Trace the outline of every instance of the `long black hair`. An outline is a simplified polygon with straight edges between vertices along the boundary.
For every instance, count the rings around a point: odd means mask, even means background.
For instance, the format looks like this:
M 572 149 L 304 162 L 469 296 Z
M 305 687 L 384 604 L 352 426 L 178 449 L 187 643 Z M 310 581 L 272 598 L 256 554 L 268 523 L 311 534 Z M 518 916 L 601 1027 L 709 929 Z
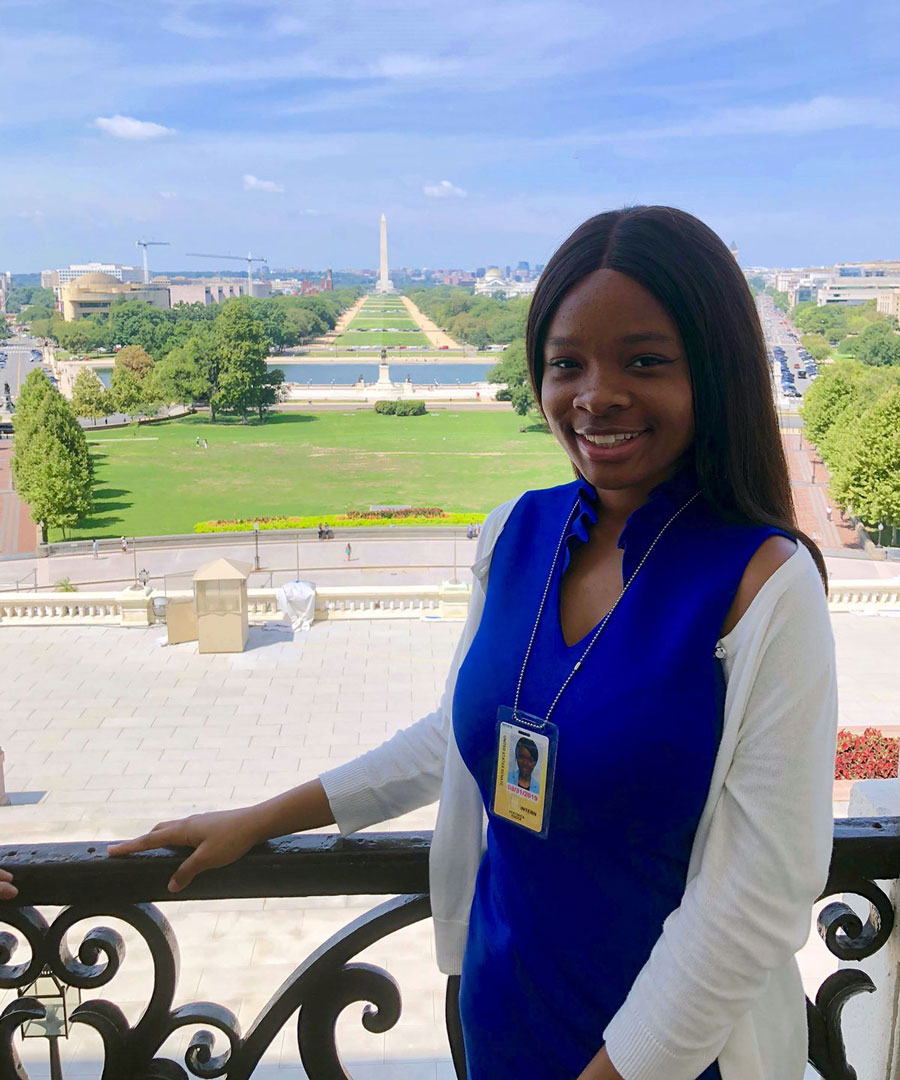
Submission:
M 535 290 L 528 317 L 526 340 L 528 368 L 536 401 L 540 403 L 546 330 L 561 299 L 578 281 L 599 268 L 623 272 L 653 295 L 664 307 L 679 329 L 691 373 L 694 427 L 693 458 L 703 496 L 726 518 L 784 529 L 809 549 L 827 589 L 827 573 L 822 555 L 815 543 L 798 528 L 791 496 L 790 481 L 773 398 L 764 337 L 754 301 L 737 262 L 720 238 L 707 226 L 685 211 L 663 206 L 635 206 L 594 216 L 578 227 L 551 257 Z

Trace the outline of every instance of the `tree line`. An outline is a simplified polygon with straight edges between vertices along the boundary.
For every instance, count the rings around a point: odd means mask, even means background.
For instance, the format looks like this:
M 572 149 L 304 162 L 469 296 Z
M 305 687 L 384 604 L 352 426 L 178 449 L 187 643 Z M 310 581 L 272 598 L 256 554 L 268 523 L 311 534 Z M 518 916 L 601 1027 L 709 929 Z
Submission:
M 820 307 L 813 302 L 806 302 L 796 305 L 791 314 L 794 324 L 804 332 L 801 339 L 805 348 L 818 360 L 833 354 L 839 357 L 854 358 L 869 366 L 900 365 L 900 336 L 896 319 L 878 312 L 876 300 L 872 299 L 856 306 L 837 304 L 827 304 Z
M 47 534 L 51 528 L 61 528 L 65 539 L 66 531 L 92 511 L 92 466 L 84 433 L 71 406 L 41 371 L 36 369 L 29 373 L 20 391 L 14 416 L 15 447 L 12 462 L 12 473 L 17 492 L 30 505 L 32 520 Z
M 895 540 L 900 521 L 900 366 L 866 364 L 858 360 L 842 359 L 825 367 L 804 395 L 801 411 L 806 435 L 817 447 L 831 474 L 830 490 L 835 501 L 845 512 L 852 506 L 852 512 L 869 529 L 877 529 L 881 523 L 892 529 Z
M 28 324 L 36 336 L 56 340 L 60 346 L 75 354 L 109 351 L 115 346 L 139 345 L 157 361 L 187 341 L 201 327 L 213 325 L 228 302 L 213 305 L 179 304 L 164 312 L 143 301 L 121 299 L 111 305 L 110 310 L 67 323 L 55 310 L 52 290 L 37 290 L 31 304 L 22 311 L 20 319 Z M 306 343 L 333 328 L 339 316 L 357 297 L 359 289 L 346 288 L 307 296 L 280 296 L 265 298 L 241 297 L 239 302 L 248 305 L 254 317 L 263 322 L 271 350 L 275 352 Z
M 253 301 L 234 299 L 223 304 L 213 320 L 198 322 L 189 336 L 157 360 L 140 344 L 128 345 L 117 352 L 108 390 L 95 373 L 88 368 L 78 373 L 73 386 L 72 405 L 77 415 L 95 420 L 115 412 L 133 416 L 153 411 L 165 405 L 203 401 L 209 405 L 212 423 L 220 413 L 235 413 L 245 420 L 251 412 L 262 422 L 277 399 L 278 390 L 284 379 L 283 371 L 265 363 L 272 347 L 265 322 L 254 314 Z
M 505 344 L 523 336 L 531 297 L 518 297 L 506 299 L 474 295 L 470 290 L 460 287 L 440 286 L 432 288 L 406 291 L 409 297 L 424 314 L 454 338 L 482 350 L 492 344 Z

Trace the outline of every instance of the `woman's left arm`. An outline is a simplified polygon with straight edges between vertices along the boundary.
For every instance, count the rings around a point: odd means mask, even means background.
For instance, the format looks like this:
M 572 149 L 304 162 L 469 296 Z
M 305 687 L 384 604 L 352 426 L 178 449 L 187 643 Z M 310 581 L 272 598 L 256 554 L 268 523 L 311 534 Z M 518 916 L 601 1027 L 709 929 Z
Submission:
M 666 919 L 661 935 L 625 1001 L 604 1032 L 604 1050 L 619 1073 L 596 1072 L 597 1080 L 621 1076 L 628 1080 L 694 1080 L 720 1054 L 736 1021 L 747 1012 L 764 988 L 770 971 L 784 965 L 807 940 L 812 906 L 827 878 L 833 835 L 832 787 L 837 723 L 837 700 L 833 645 L 826 598 L 811 558 L 800 550 L 801 563 L 785 571 L 788 584 L 735 655 L 728 693 L 742 717 L 733 760 L 711 820 L 699 871 L 688 884 L 679 907 Z M 586 1070 L 583 1080 L 594 1080 L 594 1074 Z

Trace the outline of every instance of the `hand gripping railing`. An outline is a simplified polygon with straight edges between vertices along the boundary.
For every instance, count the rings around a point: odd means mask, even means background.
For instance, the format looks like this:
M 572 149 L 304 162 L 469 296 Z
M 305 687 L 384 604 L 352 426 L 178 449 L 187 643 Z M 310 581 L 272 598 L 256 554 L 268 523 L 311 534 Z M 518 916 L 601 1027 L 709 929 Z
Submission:
M 300 1058 L 310 1080 L 348 1079 L 336 1042 L 335 1026 L 342 1009 L 354 1002 L 368 1002 L 361 1021 L 370 1032 L 385 1032 L 396 1023 L 401 1011 L 400 987 L 386 970 L 353 960 L 365 947 L 430 915 L 427 872 L 431 834 L 387 833 L 342 838 L 331 835 L 290 836 L 261 844 L 232 866 L 205 872 L 177 896 L 179 901 L 256 897 L 384 894 L 392 897 L 331 937 L 297 966 L 244 1033 L 232 1011 L 211 1001 L 174 1005 L 179 971 L 178 946 L 173 930 L 157 902 L 173 899 L 166 885 L 183 856 L 164 849 L 112 860 L 105 855 L 106 842 L 0 846 L 0 864 L 12 871 L 20 894 L 0 907 L 0 988 L 28 987 L 46 967 L 64 984 L 90 990 L 110 985 L 125 962 L 124 941 L 116 931 L 102 925 L 103 917 L 121 919 L 137 930 L 149 948 L 154 971 L 153 989 L 141 1017 L 131 1026 L 115 1003 L 102 998 L 86 1001 L 74 1010 L 71 1021 L 92 1027 L 103 1041 L 103 1080 L 185 1080 L 194 1077 L 248 1080 L 278 1033 L 295 1014 Z M 890 900 L 874 882 L 900 876 L 900 818 L 836 820 L 831 870 L 823 897 L 850 893 L 867 899 L 870 913 L 864 923 L 841 899 L 825 907 L 819 917 L 819 930 L 831 952 L 843 960 L 860 961 L 884 946 L 893 931 L 894 915 Z M 825 1080 L 855 1080 L 856 1073 L 847 1061 L 841 1027 L 842 1006 L 854 995 L 875 989 L 867 973 L 845 968 L 827 977 L 808 1009 L 809 1061 Z M 19 997 L 0 1012 L 0 1080 L 28 1080 L 16 1051 L 13 1038 L 22 1025 L 44 1015 L 44 1006 L 36 998 Z M 447 980 L 446 1020 L 457 1076 L 465 1076 L 457 1001 L 458 979 Z M 163 1043 L 177 1028 L 195 1028 L 182 1065 L 159 1054 Z M 66 944 L 66 930 L 85 918 L 95 923 L 72 954 Z M 61 904 L 62 910 L 48 921 L 38 909 Z

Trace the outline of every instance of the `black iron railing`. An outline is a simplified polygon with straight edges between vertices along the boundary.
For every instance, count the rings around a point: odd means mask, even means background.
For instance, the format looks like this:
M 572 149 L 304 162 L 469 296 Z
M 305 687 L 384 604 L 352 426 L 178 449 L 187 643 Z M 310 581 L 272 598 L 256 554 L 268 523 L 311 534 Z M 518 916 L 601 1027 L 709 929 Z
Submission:
M 186 1080 L 190 1077 L 248 1080 L 274 1038 L 295 1014 L 300 1058 L 311 1080 L 340 1080 L 347 1077 L 336 1043 L 335 1024 L 342 1010 L 353 1002 L 368 1003 L 361 1022 L 372 1032 L 385 1032 L 397 1022 L 401 1009 L 400 989 L 392 976 L 380 968 L 353 960 L 367 946 L 430 915 L 427 866 L 431 834 L 389 833 L 341 838 L 329 835 L 290 836 L 261 845 L 232 866 L 204 873 L 177 896 L 180 901 L 254 897 L 386 894 L 391 898 L 341 930 L 302 961 L 244 1033 L 232 1011 L 209 1001 L 175 1005 L 179 966 L 177 940 L 157 901 L 172 900 L 166 884 L 182 857 L 160 850 L 112 860 L 105 855 L 106 843 L 0 846 L 0 864 L 14 873 L 19 897 L 0 904 L 0 988 L 22 990 L 48 969 L 62 985 L 92 990 L 112 984 L 124 958 L 124 941 L 115 930 L 101 925 L 103 917 L 120 919 L 135 928 L 149 947 L 154 971 L 153 991 L 139 1020 L 131 1026 L 114 1002 L 97 998 L 76 1006 L 70 1019 L 98 1031 L 104 1047 L 103 1080 Z M 894 914 L 889 899 L 874 882 L 900 876 L 900 818 L 836 820 L 831 873 L 823 897 L 848 893 L 867 899 L 870 909 L 865 923 L 841 900 L 825 906 L 818 927 L 831 953 L 845 960 L 862 960 L 882 948 L 893 930 Z M 847 1061 L 841 1031 L 841 1010 L 850 996 L 875 989 L 867 973 L 844 968 L 828 977 L 809 1006 L 810 1061 L 825 1080 L 855 1080 L 855 1072 Z M 45 1007 L 37 998 L 20 996 L 0 1012 L 0 1080 L 28 1080 L 15 1048 L 15 1035 L 24 1024 L 45 1017 Z M 447 1027 L 458 1075 L 464 1075 L 456 997 L 458 980 L 450 979 L 447 994 Z M 168 1036 L 185 1025 L 197 1028 L 185 1053 L 185 1066 L 158 1054 Z M 66 945 L 66 930 L 85 918 L 94 923 L 73 954 Z M 49 923 L 38 910 L 46 904 L 63 908 Z M 222 1053 L 213 1054 L 217 1032 Z

